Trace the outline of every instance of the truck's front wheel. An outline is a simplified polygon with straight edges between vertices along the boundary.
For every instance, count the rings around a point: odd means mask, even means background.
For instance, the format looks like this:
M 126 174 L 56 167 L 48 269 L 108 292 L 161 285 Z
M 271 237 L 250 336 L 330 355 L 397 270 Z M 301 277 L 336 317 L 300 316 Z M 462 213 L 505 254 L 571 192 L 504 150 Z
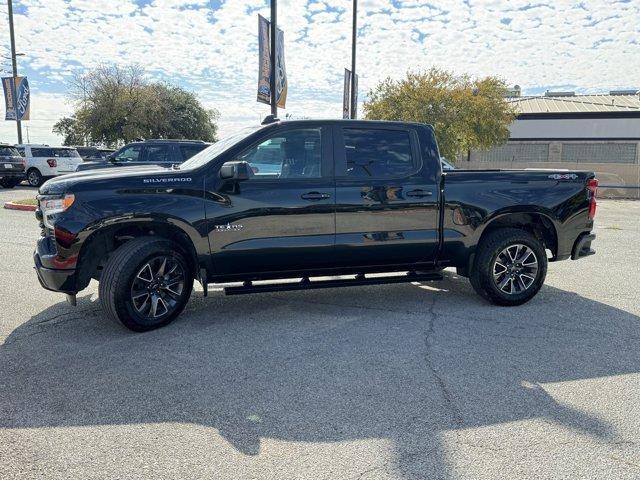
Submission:
M 172 242 L 164 239 L 152 237 L 141 237 L 129 241 L 115 251 L 108 261 L 100 279 L 99 294 L 103 307 L 109 314 L 131 330 L 141 332 L 165 326 L 176 318 L 184 308 L 190 296 L 193 284 L 192 270 L 184 257 Z
M 500 305 L 510 306 L 523 304 L 535 296 L 544 283 L 547 269 L 547 259 L 544 247 L 538 239 L 526 231 L 514 228 L 503 228 L 489 233 L 484 237 L 479 245 L 470 277 L 471 284 L 476 292 L 493 303 Z

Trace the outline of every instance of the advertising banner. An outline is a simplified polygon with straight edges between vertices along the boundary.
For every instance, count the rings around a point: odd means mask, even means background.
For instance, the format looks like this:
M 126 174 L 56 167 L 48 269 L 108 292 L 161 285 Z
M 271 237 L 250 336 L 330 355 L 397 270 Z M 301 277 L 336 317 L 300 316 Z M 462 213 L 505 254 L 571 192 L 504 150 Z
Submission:
M 271 57 L 270 46 L 270 22 L 265 18 L 259 15 L 259 29 L 258 36 L 259 58 L 259 73 L 257 101 L 270 105 L 271 97 L 270 79 L 272 74 L 270 61 Z M 286 72 L 284 50 L 284 34 L 282 30 L 277 29 L 276 44 L 276 70 L 275 74 L 276 86 L 276 98 L 277 106 L 281 108 L 285 108 L 288 88 L 288 82 Z
M 343 102 L 343 119 L 350 119 L 350 93 L 351 75 L 351 71 L 345 68 L 344 75 L 344 79 Z
M 355 98 L 354 105 L 355 111 L 353 115 L 353 119 L 357 119 L 357 115 L 358 95 L 358 74 L 355 75 L 354 84 L 354 94 Z
M 270 104 L 271 93 L 270 90 L 270 75 L 271 77 L 269 30 L 270 22 L 260 15 L 258 16 L 259 22 L 258 44 L 259 50 L 259 74 L 257 100 L 259 102 Z
M 351 80 L 352 74 L 350 70 L 345 68 L 344 78 L 343 105 L 343 119 L 347 119 L 351 118 L 350 114 L 351 110 Z M 357 118 L 357 109 L 358 87 L 358 76 L 356 73 L 355 80 L 355 92 L 356 114 L 353 118 Z
M 286 72 L 284 50 L 284 34 L 282 30 L 277 29 L 276 44 L 276 96 L 277 106 L 280 108 L 285 108 L 286 104 L 287 92 L 288 84 Z
M 29 120 L 30 114 L 30 91 L 28 81 L 26 77 L 15 77 L 18 86 L 17 91 L 17 96 L 15 95 L 16 89 L 13 77 L 3 77 L 2 81 L 5 99 L 5 105 L 6 111 L 5 116 L 5 120 Z M 17 115 L 16 113 L 17 106 Z

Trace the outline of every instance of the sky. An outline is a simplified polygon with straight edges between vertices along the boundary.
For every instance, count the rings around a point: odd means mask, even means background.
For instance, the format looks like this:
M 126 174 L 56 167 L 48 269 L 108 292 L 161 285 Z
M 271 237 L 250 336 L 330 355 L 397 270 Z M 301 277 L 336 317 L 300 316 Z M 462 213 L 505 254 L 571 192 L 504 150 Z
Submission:
M 74 110 L 67 91 L 74 75 L 85 73 L 99 64 L 143 65 L 150 80 L 164 80 L 195 92 L 205 106 L 219 110 L 221 135 L 256 123 L 268 113 L 268 106 L 256 102 L 258 67 L 257 38 L 258 14 L 269 17 L 268 0 L 14 0 L 14 10 L 17 51 L 26 55 L 19 57 L 18 73 L 28 76 L 31 88 L 31 121 L 27 122 L 31 142 L 55 144 L 62 140 L 51 132 L 52 124 Z M 574 90 L 579 93 L 603 93 L 613 89 L 640 88 L 640 0 L 613 1 L 515 0 L 359 0 L 358 25 L 359 101 L 366 99 L 366 93 L 385 77 L 400 78 L 409 70 L 427 69 L 433 66 L 476 77 L 494 75 L 522 87 L 524 95 L 536 95 L 548 90 Z M 278 0 L 278 23 L 285 35 L 285 56 L 289 87 L 287 107 L 279 117 L 340 118 L 344 68 L 350 66 L 351 42 L 351 0 Z M 8 4 L 0 2 L 0 56 L 9 56 Z M 0 121 L 0 141 L 16 142 L 15 122 Z M 11 61 L 0 57 L 1 76 L 9 75 Z M 4 119 L 4 103 L 0 111 Z

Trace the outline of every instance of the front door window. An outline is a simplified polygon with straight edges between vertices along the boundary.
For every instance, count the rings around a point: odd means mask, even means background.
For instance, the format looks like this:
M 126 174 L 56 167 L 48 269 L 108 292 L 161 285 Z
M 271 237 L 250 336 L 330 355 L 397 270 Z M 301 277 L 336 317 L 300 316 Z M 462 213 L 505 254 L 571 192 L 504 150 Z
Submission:
M 320 178 L 322 153 L 321 146 L 321 129 L 310 129 L 293 130 L 281 133 L 260 143 L 240 156 L 240 160 L 248 162 L 253 170 L 255 179 L 282 179 L 305 178 Z
M 136 162 L 141 160 L 141 154 L 142 148 L 138 144 L 133 146 L 125 147 L 115 157 L 116 161 L 121 162 Z

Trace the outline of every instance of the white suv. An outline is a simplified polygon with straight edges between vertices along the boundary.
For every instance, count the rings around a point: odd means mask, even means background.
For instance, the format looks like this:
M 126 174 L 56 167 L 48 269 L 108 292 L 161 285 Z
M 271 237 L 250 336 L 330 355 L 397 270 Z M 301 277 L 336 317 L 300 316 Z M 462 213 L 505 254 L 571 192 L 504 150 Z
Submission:
M 31 186 L 38 187 L 48 178 L 68 173 L 75 172 L 77 166 L 82 163 L 82 159 L 74 147 L 52 147 L 47 145 L 27 144 L 16 145 L 16 147 L 26 161 L 26 175 L 28 182 Z

